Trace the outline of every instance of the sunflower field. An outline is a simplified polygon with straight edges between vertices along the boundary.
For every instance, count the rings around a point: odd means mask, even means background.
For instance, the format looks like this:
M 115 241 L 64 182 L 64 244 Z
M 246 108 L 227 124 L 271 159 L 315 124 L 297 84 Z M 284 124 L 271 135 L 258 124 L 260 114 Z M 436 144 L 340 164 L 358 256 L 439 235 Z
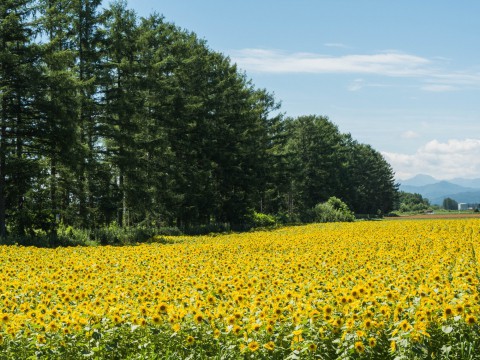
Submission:
M 0 359 L 358 359 L 480 359 L 480 296 L 479 292 L 480 224 L 479 220 L 409 220 L 322 224 L 292 227 L 269 231 L 215 236 L 166 238 L 168 244 L 153 243 L 121 247 L 77 247 L 50 249 L 14 246 L 0 246 Z

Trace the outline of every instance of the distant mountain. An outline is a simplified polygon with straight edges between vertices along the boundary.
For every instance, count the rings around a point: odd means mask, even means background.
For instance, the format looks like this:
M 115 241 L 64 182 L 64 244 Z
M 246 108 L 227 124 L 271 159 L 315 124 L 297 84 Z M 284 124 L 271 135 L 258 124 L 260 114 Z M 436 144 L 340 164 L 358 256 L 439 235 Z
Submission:
M 456 179 L 449 180 L 449 182 L 466 187 L 474 188 L 476 189 L 480 189 L 480 178 L 473 179 L 455 178 Z
M 429 175 L 421 174 L 419 174 L 407 180 L 402 180 L 398 181 L 403 185 L 412 186 L 423 186 L 433 184 L 439 182 L 439 180 L 438 180 L 433 177 Z
M 418 174 L 411 178 L 404 180 L 399 180 L 399 183 L 404 186 L 422 186 L 429 185 L 437 183 L 442 181 L 429 175 L 423 174 Z M 480 178 L 473 179 L 459 178 L 455 178 L 447 181 L 450 183 L 455 184 L 464 187 L 476 189 L 480 189 Z
M 404 191 L 418 193 L 425 197 L 430 197 L 434 198 L 440 196 L 444 194 L 453 194 L 463 192 L 474 191 L 475 189 L 462 186 L 446 181 L 440 181 L 435 183 L 421 186 L 413 186 L 405 185 L 401 184 L 400 189 Z
M 440 181 L 435 183 L 421 186 L 400 185 L 400 190 L 412 193 L 418 193 L 429 200 L 433 204 L 441 205 L 444 198 L 449 197 L 453 198 L 458 202 L 452 194 L 469 193 L 473 193 L 478 189 L 466 187 L 459 185 L 446 181 Z M 466 201 L 460 201 L 463 202 L 468 202 Z M 467 201 L 470 202 L 475 202 L 473 201 Z
M 419 174 L 407 180 L 400 180 L 400 190 L 412 193 L 418 193 L 435 205 L 442 205 L 444 199 L 448 197 L 453 199 L 458 202 L 467 203 L 480 203 L 480 178 L 474 179 L 457 178 L 446 181 L 440 181 L 429 175 Z
M 430 200 L 431 204 L 442 205 L 444 199 L 448 197 L 452 199 L 453 199 L 459 203 L 480 203 L 480 190 L 475 191 L 465 192 L 450 194 L 443 195 L 437 198 Z

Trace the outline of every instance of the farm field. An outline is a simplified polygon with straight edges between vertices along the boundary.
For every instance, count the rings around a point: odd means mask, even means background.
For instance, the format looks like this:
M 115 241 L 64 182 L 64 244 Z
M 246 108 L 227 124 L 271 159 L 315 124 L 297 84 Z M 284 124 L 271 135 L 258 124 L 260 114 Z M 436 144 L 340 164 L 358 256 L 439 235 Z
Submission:
M 417 221 L 412 220 L 322 224 L 283 228 L 273 231 L 214 236 L 166 238 L 171 244 L 147 244 L 125 247 L 80 247 L 49 249 L 12 246 L 0 246 L 0 359 L 210 359 L 356 359 L 478 359 L 480 308 L 479 295 L 480 221 L 471 219 Z
M 458 213 L 452 212 L 450 213 L 440 213 L 426 214 L 404 215 L 397 217 L 393 217 L 387 219 L 391 220 L 395 220 L 416 219 L 480 219 L 480 213 L 468 212 L 470 213 Z

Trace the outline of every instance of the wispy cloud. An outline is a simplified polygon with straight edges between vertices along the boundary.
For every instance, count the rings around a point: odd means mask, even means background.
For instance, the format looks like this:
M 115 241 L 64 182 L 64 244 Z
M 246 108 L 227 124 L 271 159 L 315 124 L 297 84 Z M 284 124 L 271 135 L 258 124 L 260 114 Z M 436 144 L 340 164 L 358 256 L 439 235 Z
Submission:
M 326 47 L 341 48 L 345 48 L 343 49 L 349 48 L 348 46 L 342 43 L 324 43 L 326 44 L 322 44 Z
M 376 83 L 368 82 L 363 79 L 359 78 L 361 79 L 356 79 L 348 85 L 347 89 L 350 91 L 358 91 L 364 88 L 369 87 L 383 88 L 384 87 L 389 87 L 392 85 Z
M 478 88 L 480 84 L 480 72 L 455 71 L 449 72 L 445 70 L 432 69 L 425 80 L 425 84 L 420 88 L 425 91 L 438 92 L 447 92 L 459 90 L 462 88 Z
M 348 86 L 348 90 L 351 91 L 357 91 L 363 89 L 365 85 L 365 83 L 363 79 L 356 79 Z
M 429 84 L 421 86 L 421 90 L 432 92 L 448 92 L 458 90 L 458 88 L 454 86 L 450 85 L 440 84 Z
M 241 67 L 249 71 L 276 73 L 340 73 L 373 74 L 389 76 L 417 76 L 425 74 L 425 66 L 429 64 L 430 60 L 418 56 L 401 53 L 391 52 L 366 55 L 357 55 L 333 56 L 308 53 L 288 53 L 276 50 L 256 49 L 245 49 L 232 52 L 232 59 Z
M 433 140 L 420 147 L 413 155 L 409 154 L 383 152 L 384 157 L 392 166 L 395 171 L 398 178 L 408 178 L 420 173 L 427 174 L 439 179 L 449 179 L 460 176 L 463 177 L 478 177 L 480 173 L 480 139 L 452 139 L 445 142 L 441 142 Z
M 421 90 L 431 92 L 444 92 L 457 90 L 467 87 L 480 88 L 480 73 L 472 71 L 453 71 L 445 68 L 445 62 L 436 58 L 431 59 L 424 57 L 392 50 L 370 54 L 354 54 L 339 56 L 301 52 L 291 53 L 279 50 L 263 49 L 244 49 L 231 52 L 232 60 L 242 68 L 251 72 L 285 74 L 305 73 L 310 74 L 341 74 L 374 75 L 388 77 L 406 77 L 415 78 L 420 82 L 418 86 Z M 357 81 L 349 86 L 349 91 L 356 91 L 366 86 Z M 332 43 L 330 46 L 344 45 Z
M 417 132 L 410 130 L 403 132 L 401 136 L 401 137 L 405 139 L 411 139 L 418 138 L 420 136 Z

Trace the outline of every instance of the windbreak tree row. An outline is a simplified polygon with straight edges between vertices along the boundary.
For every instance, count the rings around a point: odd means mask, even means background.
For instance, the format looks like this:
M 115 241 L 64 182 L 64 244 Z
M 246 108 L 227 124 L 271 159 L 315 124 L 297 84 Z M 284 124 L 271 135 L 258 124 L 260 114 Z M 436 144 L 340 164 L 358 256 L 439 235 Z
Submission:
M 10 233 L 21 235 L 39 231 L 54 234 L 59 224 L 82 228 L 100 228 L 114 223 L 123 226 L 174 226 L 185 227 L 222 222 L 241 227 L 253 211 L 277 215 L 288 221 L 307 221 L 314 206 L 332 196 L 340 197 L 355 211 L 365 213 L 390 211 L 396 192 L 392 170 L 379 153 L 343 134 L 325 117 L 313 116 L 285 118 L 273 96 L 264 89 L 257 89 L 228 57 L 212 50 L 193 33 L 180 29 L 157 14 L 141 19 L 123 2 L 116 2 L 103 10 L 100 0 L 3 0 L 0 8 L 0 237 Z

